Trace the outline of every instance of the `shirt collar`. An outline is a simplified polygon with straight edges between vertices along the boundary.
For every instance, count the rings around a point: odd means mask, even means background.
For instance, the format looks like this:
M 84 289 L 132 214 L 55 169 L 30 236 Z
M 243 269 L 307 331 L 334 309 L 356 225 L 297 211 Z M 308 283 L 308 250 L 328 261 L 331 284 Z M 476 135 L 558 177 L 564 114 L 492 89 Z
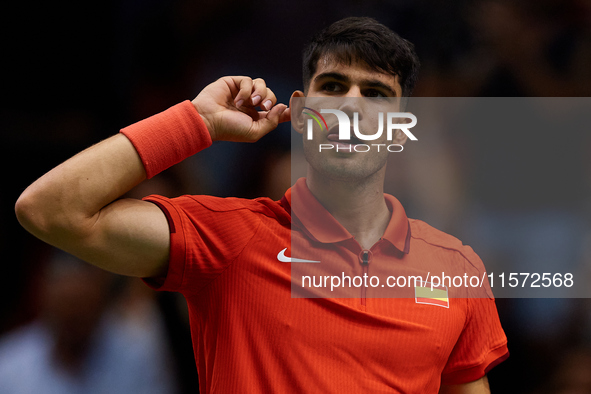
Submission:
M 292 224 L 298 227 L 310 237 L 322 243 L 335 243 L 353 238 L 351 234 L 329 213 L 308 189 L 305 178 L 300 178 L 286 193 L 283 199 L 292 209 Z M 410 247 L 410 225 L 404 209 L 399 201 L 394 197 L 388 194 L 384 194 L 385 201 L 392 215 L 382 239 L 386 240 L 396 247 L 399 251 L 408 254 Z

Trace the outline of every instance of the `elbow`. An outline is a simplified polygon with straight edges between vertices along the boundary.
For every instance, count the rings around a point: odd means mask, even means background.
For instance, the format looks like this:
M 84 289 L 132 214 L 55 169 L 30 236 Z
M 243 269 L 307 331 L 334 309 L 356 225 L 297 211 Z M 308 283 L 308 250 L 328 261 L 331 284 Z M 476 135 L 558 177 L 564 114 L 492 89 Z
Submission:
M 15 207 L 15 212 L 17 219 L 21 225 L 21 226 L 34 235 L 38 236 L 43 231 L 41 231 L 45 226 L 45 222 L 40 197 L 29 187 L 22 193 L 16 202 Z
M 59 193 L 53 193 L 49 190 L 34 183 L 23 192 L 15 203 L 15 212 L 17 219 L 23 228 L 30 233 L 43 241 L 58 247 L 63 248 L 70 242 L 75 242 L 86 235 L 89 228 L 89 223 L 93 221 L 81 214 L 63 201 Z
M 74 220 L 65 214 L 63 207 L 55 203 L 56 199 L 54 195 L 33 184 L 26 189 L 20 196 L 16 202 L 15 207 L 15 214 L 21 226 L 33 235 L 50 244 L 55 244 L 54 238 L 58 237 L 70 227 L 73 227 Z

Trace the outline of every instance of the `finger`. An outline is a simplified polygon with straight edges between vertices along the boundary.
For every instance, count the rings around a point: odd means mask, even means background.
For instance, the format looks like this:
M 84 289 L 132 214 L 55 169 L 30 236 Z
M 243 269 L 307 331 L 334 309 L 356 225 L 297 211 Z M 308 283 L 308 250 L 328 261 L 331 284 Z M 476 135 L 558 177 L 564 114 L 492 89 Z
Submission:
M 253 81 L 254 84 L 253 91 L 251 98 L 253 106 L 259 105 L 263 109 L 268 111 L 276 104 L 277 100 L 275 94 L 266 86 L 266 82 L 261 78 L 258 78 Z
M 276 104 L 277 100 L 275 95 L 272 90 L 267 87 L 265 81 L 261 78 L 254 80 L 254 85 L 253 92 L 251 98 L 253 106 L 260 105 L 261 108 L 268 111 Z
M 265 97 L 267 93 L 267 89 L 266 84 L 264 80 L 260 78 L 256 78 L 258 79 L 253 80 L 253 90 L 251 96 L 251 101 L 253 106 L 257 106 L 258 105 L 262 102 Z
M 281 114 L 279 118 L 279 123 L 281 123 L 286 122 L 291 120 L 291 108 L 286 108 Z
M 253 122 L 252 136 L 257 140 L 271 131 L 277 127 L 279 123 L 281 115 L 287 110 L 287 106 L 283 104 L 278 104 L 265 114 L 261 112 L 261 116 L 258 121 Z
M 237 108 L 241 107 L 246 101 L 250 99 L 253 87 L 253 80 L 249 77 L 239 77 L 233 81 L 239 86 L 239 90 L 235 98 L 234 97 L 234 102 Z
M 261 107 L 267 110 L 269 110 L 276 104 L 277 100 L 277 99 L 274 93 L 268 88 L 267 87 L 265 96 L 263 97 Z

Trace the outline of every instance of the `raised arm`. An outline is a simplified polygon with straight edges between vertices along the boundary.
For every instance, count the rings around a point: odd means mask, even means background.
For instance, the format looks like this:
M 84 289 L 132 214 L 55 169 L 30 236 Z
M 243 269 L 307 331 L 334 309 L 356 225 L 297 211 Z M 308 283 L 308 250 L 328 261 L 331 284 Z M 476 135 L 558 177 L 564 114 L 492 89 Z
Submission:
M 147 168 L 150 176 L 155 170 L 148 167 L 149 158 L 123 134 L 117 134 L 85 150 L 53 169 L 29 186 L 20 196 L 15 207 L 18 220 L 24 228 L 42 240 L 81 258 L 90 263 L 109 271 L 130 276 L 147 277 L 162 274 L 166 271 L 169 249 L 169 230 L 165 216 L 155 204 L 133 199 L 118 198 L 145 179 Z M 262 79 L 253 80 L 248 77 L 225 77 L 207 86 L 192 102 L 193 107 L 184 110 L 194 111 L 194 121 L 202 126 L 196 133 L 209 133 L 199 137 L 214 140 L 246 141 L 254 142 L 275 128 L 279 122 L 289 120 L 289 111 L 285 105 L 276 103 L 275 96 Z M 165 138 L 175 132 L 164 125 L 156 131 Z M 179 158 L 170 163 L 160 163 L 161 170 L 175 163 Z M 261 111 L 256 111 L 255 106 L 261 106 Z M 168 152 L 159 152 L 166 157 Z M 135 133 L 142 132 L 141 127 Z

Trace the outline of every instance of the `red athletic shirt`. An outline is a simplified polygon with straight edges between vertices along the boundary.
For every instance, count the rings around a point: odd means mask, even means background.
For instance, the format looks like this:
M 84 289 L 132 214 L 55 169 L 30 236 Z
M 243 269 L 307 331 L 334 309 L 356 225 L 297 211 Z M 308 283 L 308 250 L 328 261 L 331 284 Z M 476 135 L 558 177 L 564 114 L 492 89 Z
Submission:
M 153 278 L 145 280 L 152 288 L 183 293 L 188 303 L 193 344 L 202 393 L 268 392 L 377 393 L 437 393 L 440 385 L 466 383 L 480 378 L 509 355 L 493 297 L 455 298 L 451 288 L 443 301 L 440 296 L 431 303 L 413 295 L 405 298 L 382 297 L 388 289 L 381 287 L 356 287 L 339 294 L 340 298 L 292 296 L 292 273 L 295 280 L 293 286 L 301 289 L 300 277 L 292 267 L 310 267 L 308 273 L 313 274 L 332 261 L 344 276 L 361 276 L 365 273 L 398 276 L 415 272 L 415 266 L 478 274 L 485 270 L 476 253 L 456 239 L 417 220 L 408 219 L 400 203 L 392 196 L 384 195 L 392 216 L 383 238 L 372 247 L 369 265 L 361 263 L 363 253 L 358 243 L 320 204 L 308 190 L 304 179 L 300 179 L 278 203 L 265 197 L 253 200 L 204 196 L 184 196 L 172 199 L 156 196 L 145 198 L 160 207 L 167 216 L 171 234 L 170 262 L 166 278 Z M 296 258 L 320 263 L 297 263 Z

